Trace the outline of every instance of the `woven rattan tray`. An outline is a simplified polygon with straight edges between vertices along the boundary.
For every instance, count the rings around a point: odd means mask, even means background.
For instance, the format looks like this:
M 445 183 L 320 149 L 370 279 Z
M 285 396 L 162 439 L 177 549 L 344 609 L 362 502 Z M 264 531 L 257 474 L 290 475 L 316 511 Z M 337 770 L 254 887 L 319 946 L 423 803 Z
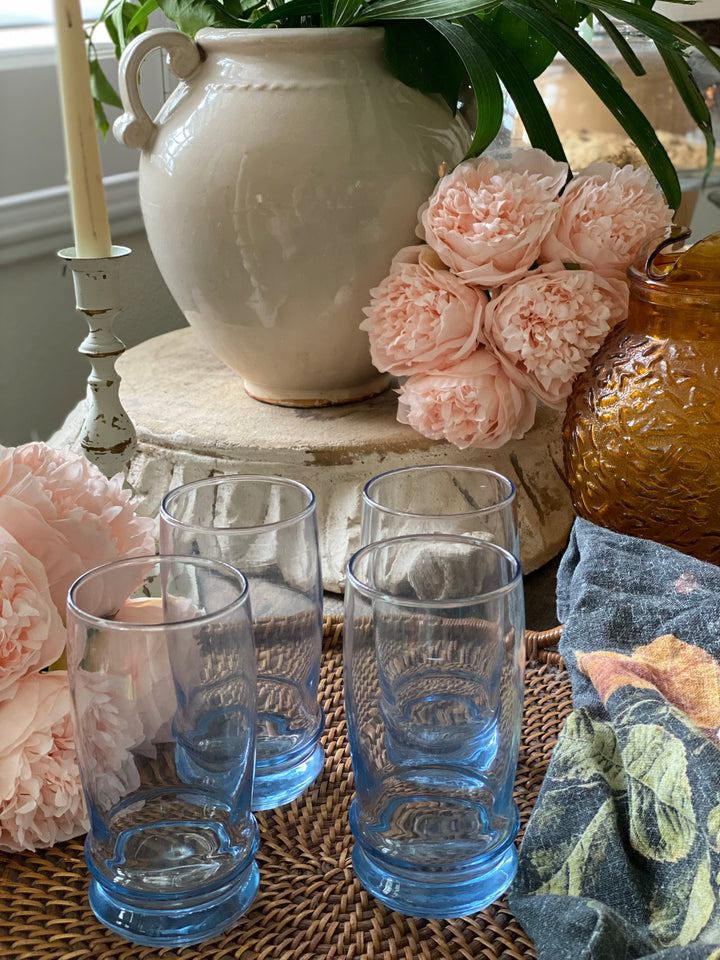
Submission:
M 250 912 L 223 936 L 198 946 L 175 950 L 135 946 L 108 932 L 94 919 L 87 902 L 88 879 L 80 839 L 34 854 L 0 854 L 0 959 L 5 960 L 145 960 L 158 957 L 177 957 L 181 960 L 316 960 L 480 960 L 535 960 L 535 950 L 502 898 L 473 917 L 451 921 L 409 919 L 387 909 L 359 886 L 351 866 L 352 839 L 346 817 L 354 793 L 342 698 L 342 618 L 325 619 L 323 661 L 320 690 L 327 719 L 324 739 L 327 759 L 322 776 L 300 799 L 278 810 L 258 814 L 262 840 L 258 857 L 261 876 L 260 892 Z M 516 784 L 516 797 L 524 826 L 533 806 L 563 720 L 571 708 L 570 681 L 557 654 L 548 650 L 560 632 L 527 635 L 528 663 L 522 742 Z

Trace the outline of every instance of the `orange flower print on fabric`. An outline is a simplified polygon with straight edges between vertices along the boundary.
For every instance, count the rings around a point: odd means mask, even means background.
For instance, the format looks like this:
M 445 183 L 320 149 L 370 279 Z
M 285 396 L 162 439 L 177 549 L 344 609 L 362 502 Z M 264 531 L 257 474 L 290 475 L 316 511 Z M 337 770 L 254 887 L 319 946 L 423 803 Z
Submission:
M 646 645 L 638 647 L 631 656 L 605 651 L 587 653 L 575 652 L 581 672 L 588 676 L 604 703 L 620 687 L 630 685 L 636 688 L 654 688 L 671 704 L 686 715 L 712 740 L 720 743 L 720 663 L 703 649 L 686 643 L 672 635 L 662 635 Z

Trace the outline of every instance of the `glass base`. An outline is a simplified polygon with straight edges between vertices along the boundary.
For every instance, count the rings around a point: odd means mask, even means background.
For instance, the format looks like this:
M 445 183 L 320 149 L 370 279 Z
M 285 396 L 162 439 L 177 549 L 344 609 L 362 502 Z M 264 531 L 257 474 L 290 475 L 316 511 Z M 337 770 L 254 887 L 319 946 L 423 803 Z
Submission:
M 281 763 L 265 770 L 261 764 L 256 765 L 252 799 L 252 811 L 258 811 L 271 809 L 289 802 L 296 798 L 309 786 L 313 783 L 323 768 L 325 756 L 321 742 L 318 740 L 310 754 L 300 763 L 290 766 Z
M 352 856 L 354 870 L 363 887 L 388 907 L 407 916 L 425 919 L 455 919 L 473 914 L 490 904 L 507 890 L 517 871 L 517 853 L 512 836 L 507 845 L 484 860 L 477 860 L 465 870 L 425 871 L 401 868 L 375 858 L 372 853 L 356 839 Z
M 153 947 L 178 947 L 207 941 L 225 931 L 244 915 L 255 898 L 259 884 L 259 870 L 255 861 L 232 883 L 213 892 L 212 897 L 207 899 L 187 897 L 184 901 L 150 900 L 146 897 L 133 899 L 131 891 L 121 896 L 115 891 L 111 892 L 94 877 L 91 881 L 89 891 L 90 906 L 97 919 L 109 929 L 132 942 Z

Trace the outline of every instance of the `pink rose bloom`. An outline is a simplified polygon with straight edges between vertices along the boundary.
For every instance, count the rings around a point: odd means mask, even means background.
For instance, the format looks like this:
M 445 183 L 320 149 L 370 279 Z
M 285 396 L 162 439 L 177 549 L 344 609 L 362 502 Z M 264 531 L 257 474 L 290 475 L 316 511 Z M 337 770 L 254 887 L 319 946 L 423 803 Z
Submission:
M 547 405 L 562 409 L 576 375 L 586 367 L 590 358 L 604 341 L 609 330 L 627 315 L 628 289 L 623 281 L 603 278 L 587 270 L 550 269 L 536 271 L 506 287 L 491 301 L 485 313 L 484 336 L 489 346 L 498 356 L 509 376 L 520 386 L 531 391 Z
M 366 318 L 359 327 L 369 333 L 372 362 L 377 369 L 400 376 L 448 366 L 475 351 L 484 306 L 488 302 L 485 293 L 464 284 L 449 271 L 428 246 L 415 246 L 402 249 L 394 258 L 389 276 L 376 288 L 370 291 L 371 303 L 364 311 Z
M 42 443 L 31 443 L 5 450 L 0 457 L 0 522 L 46 569 L 53 599 L 59 610 L 64 613 L 67 590 L 77 576 L 99 564 L 121 557 L 155 552 L 152 519 L 136 517 L 129 490 L 123 489 L 121 473 L 109 480 L 81 454 L 53 449 Z
M 44 848 L 85 832 L 88 828 L 75 753 L 70 715 L 70 699 L 66 673 L 57 671 L 46 674 L 30 673 L 18 684 L 14 698 L 0 703 L 0 728 L 3 732 L 0 741 L 0 849 L 7 851 Z
M 26 673 L 47 667 L 59 658 L 65 646 L 66 638 L 65 629 L 50 594 L 47 578 L 43 566 L 36 560 L 6 531 L 0 527 L 0 701 L 13 697 L 18 683 Z
M 566 263 L 577 263 L 605 276 L 624 277 L 628 266 L 633 262 L 647 239 L 669 227 L 674 216 L 649 170 L 626 165 L 621 168 L 609 163 L 599 162 L 590 165 L 568 184 L 561 198 L 559 215 L 542 246 L 542 257 L 546 260 L 560 260 Z
M 543 150 L 523 149 L 515 152 L 509 160 L 499 161 L 481 157 L 463 162 L 439 182 L 428 202 L 420 208 L 417 232 L 436 252 L 455 274 L 465 282 L 492 289 L 525 273 L 538 258 L 542 242 L 551 228 L 559 208 L 558 194 L 568 177 L 568 164 L 555 162 Z
M 488 350 L 481 348 L 468 358 L 445 370 L 411 376 L 399 390 L 398 421 L 409 425 L 424 436 L 437 440 L 443 439 L 462 449 L 470 447 L 498 448 L 511 439 L 520 439 L 534 424 L 536 401 L 526 390 L 519 387 L 507 376 L 499 362 Z

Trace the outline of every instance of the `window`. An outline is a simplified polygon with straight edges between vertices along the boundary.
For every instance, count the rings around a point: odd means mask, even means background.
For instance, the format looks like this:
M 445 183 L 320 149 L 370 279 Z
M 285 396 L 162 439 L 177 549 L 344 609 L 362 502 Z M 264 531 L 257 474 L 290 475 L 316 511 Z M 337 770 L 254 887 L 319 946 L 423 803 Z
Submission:
M 52 0 L 35 0 L 30 4 L 25 0 L 0 0 L 0 27 L 27 27 L 53 24 L 53 5 Z M 101 13 L 105 3 L 101 0 L 81 0 L 81 7 L 84 19 L 93 20 Z
M 0 0 L 0 114 L 3 118 L 3 135 L 0 139 L 0 265 L 53 252 L 72 241 L 72 229 L 56 68 L 53 0 Z M 140 229 L 142 225 L 137 188 L 138 152 L 117 144 L 111 133 L 101 144 L 101 156 L 108 209 L 113 237 Z M 158 108 L 163 99 L 165 80 L 161 55 L 158 51 L 143 67 L 143 99 L 151 113 Z M 109 41 L 96 44 L 105 72 L 115 85 L 117 77 L 117 64 L 113 48 Z M 105 0 L 82 0 L 83 14 L 92 19 L 104 8 Z M 168 23 L 158 15 L 155 26 Z

